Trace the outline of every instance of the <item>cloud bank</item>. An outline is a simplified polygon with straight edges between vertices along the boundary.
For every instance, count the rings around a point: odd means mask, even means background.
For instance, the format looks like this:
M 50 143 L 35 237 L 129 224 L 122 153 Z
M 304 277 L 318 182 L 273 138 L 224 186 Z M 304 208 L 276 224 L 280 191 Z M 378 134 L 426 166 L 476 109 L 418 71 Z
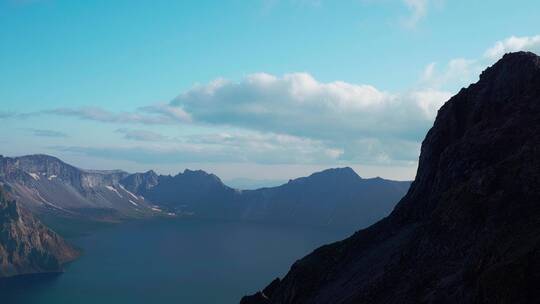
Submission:
M 192 120 L 211 124 L 235 126 L 254 130 L 327 140 L 348 140 L 360 137 L 382 136 L 392 138 L 398 137 L 418 140 L 433 119 L 439 106 L 449 97 L 451 93 L 432 90 L 419 90 L 397 94 L 381 91 L 371 85 L 354 84 L 340 81 L 324 83 L 318 81 L 308 73 L 288 74 L 280 77 L 264 73 L 249 75 L 237 83 L 220 79 L 204 85 L 199 85 L 180 95 L 171 102 L 171 106 L 177 107 L 191 116 Z
M 426 66 L 418 81 L 411 89 L 400 92 L 388 92 L 367 84 L 358 84 L 342 81 L 322 82 L 308 73 L 292 73 L 279 76 L 266 73 L 254 73 L 236 81 L 221 79 L 197 85 L 179 95 L 168 103 L 139 108 L 132 112 L 112 112 L 97 108 L 67 108 L 51 110 L 46 113 L 120 125 L 115 131 L 130 143 L 114 147 L 93 148 L 81 147 L 56 147 L 68 151 L 109 158 L 122 157 L 140 162 L 168 161 L 234 162 L 273 163 L 403 165 L 414 165 L 418 157 L 421 140 L 433 122 L 439 108 L 459 88 L 477 80 L 479 73 L 507 52 L 523 50 L 540 51 L 540 36 L 522 37 L 512 37 L 497 42 L 477 58 L 456 58 L 444 64 L 432 63 Z M 162 126 L 200 131 L 165 136 L 145 128 L 130 129 L 123 125 Z

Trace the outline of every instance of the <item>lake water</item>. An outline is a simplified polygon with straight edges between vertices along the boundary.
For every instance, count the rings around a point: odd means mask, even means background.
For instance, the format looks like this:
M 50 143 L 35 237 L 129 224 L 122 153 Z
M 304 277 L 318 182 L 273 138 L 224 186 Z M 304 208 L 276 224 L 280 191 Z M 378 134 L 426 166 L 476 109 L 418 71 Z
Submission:
M 0 284 L 1 303 L 77 303 L 81 304 L 132 303 L 205 303 L 217 304 L 238 303 L 242 295 L 252 293 L 262 288 L 277 276 L 283 276 L 295 260 L 307 254 L 320 245 L 347 237 L 346 233 L 316 228 L 236 222 L 176 219 L 131 222 L 92 232 L 91 234 L 69 239 L 85 252 L 82 257 L 66 266 L 66 272 L 59 275 L 16 279 Z

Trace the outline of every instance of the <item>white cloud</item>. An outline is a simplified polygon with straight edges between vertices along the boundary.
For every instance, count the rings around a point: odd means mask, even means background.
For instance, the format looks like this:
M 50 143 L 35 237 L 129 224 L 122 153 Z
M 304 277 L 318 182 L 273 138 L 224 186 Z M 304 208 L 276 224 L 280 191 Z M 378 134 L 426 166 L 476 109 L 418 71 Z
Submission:
M 450 98 L 452 94 L 448 92 L 431 89 L 421 91 L 417 91 L 410 93 L 412 94 L 411 99 L 415 100 L 420 108 L 423 112 L 425 116 L 431 119 L 435 119 L 438 109 Z
M 337 141 L 360 137 L 373 136 L 399 137 L 405 134 L 410 138 L 420 139 L 433 118 L 432 113 L 426 111 L 427 103 L 432 104 L 437 97 L 446 98 L 449 93 L 443 92 L 437 95 L 435 90 L 397 94 L 382 91 L 370 85 L 354 84 L 340 81 L 330 82 L 320 82 L 307 73 L 292 73 L 280 77 L 262 73 L 247 76 L 239 82 L 220 80 L 197 86 L 185 92 L 172 101 L 171 105 L 179 108 L 190 115 L 194 122 L 201 122 L 218 125 L 227 125 L 266 132 L 270 132 L 331 141 Z M 417 97 L 425 98 L 418 101 Z M 442 99 L 439 104 L 446 100 Z
M 504 54 L 509 52 L 524 51 L 529 51 L 533 52 L 540 53 L 540 34 L 535 36 L 526 36 L 520 37 L 512 36 L 500 41 L 498 41 L 490 48 L 485 52 L 484 56 L 491 60 L 497 60 L 501 58 Z
M 140 108 L 133 112 L 113 112 L 97 108 L 64 108 L 45 112 L 50 114 L 73 116 L 78 118 L 118 124 L 175 125 L 189 126 L 197 129 L 204 125 L 204 130 L 192 135 L 174 136 L 174 129 L 164 136 L 149 131 L 120 128 L 116 132 L 123 134 L 125 139 L 140 141 L 155 145 L 156 149 L 167 148 L 166 153 L 177 154 L 193 160 L 206 158 L 216 160 L 285 163 L 338 163 L 342 162 L 369 163 L 399 163 L 416 161 L 420 141 L 432 123 L 438 107 L 448 99 L 450 93 L 434 89 L 411 90 L 403 93 L 393 93 L 382 91 L 370 85 L 356 84 L 340 81 L 322 82 L 307 73 L 294 73 L 278 76 L 265 73 L 249 75 L 237 82 L 221 79 L 198 85 L 183 93 L 169 103 Z M 137 151 L 130 154 L 145 155 L 142 151 Z M 95 153 L 96 149 L 84 149 Z
M 407 28 L 412 29 L 416 27 L 418 23 L 427 17 L 429 13 L 435 9 L 442 9 L 446 1 L 444 0 L 400 0 L 406 6 L 409 11 L 409 14 L 406 18 L 402 19 L 402 25 Z
M 247 131 L 200 134 L 189 136 L 185 136 L 173 139 L 169 138 L 159 142 L 154 141 L 155 134 L 149 134 L 149 138 L 139 130 L 117 130 L 139 141 L 145 141 L 144 145 L 136 144 L 119 144 L 115 146 L 96 147 L 80 146 L 58 146 L 50 148 L 58 151 L 75 153 L 95 157 L 129 160 L 141 163 L 168 163 L 191 162 L 222 162 L 272 164 L 335 164 L 343 152 L 339 149 L 329 148 L 321 141 L 287 135 Z
M 452 59 L 440 69 L 438 69 L 438 64 L 434 63 L 428 64 L 425 68 L 419 83 L 421 87 L 431 88 L 440 90 L 455 91 L 461 87 L 478 80 L 478 77 L 481 72 L 496 61 L 502 58 L 503 55 L 510 52 L 525 51 L 540 53 L 540 35 L 534 36 L 525 36 L 521 37 L 513 36 L 507 38 L 496 42 L 492 46 L 485 50 L 482 56 L 473 59 L 459 58 Z
M 327 82 L 320 82 L 308 73 L 295 73 L 278 76 L 262 73 L 249 75 L 237 82 L 220 79 L 204 85 L 198 85 L 180 95 L 171 102 L 171 106 L 177 107 L 189 115 L 194 123 L 202 123 L 206 125 L 227 126 L 250 132 L 281 134 L 297 139 L 294 143 L 281 142 L 282 145 L 314 146 L 317 142 L 316 151 L 336 160 L 364 163 L 384 163 L 416 161 L 420 141 L 431 124 L 439 107 L 452 95 L 448 92 L 435 89 L 421 89 L 400 93 L 393 93 L 382 91 L 370 85 L 349 83 L 341 81 Z M 222 145 L 227 141 L 213 139 Z M 252 133 L 249 141 L 255 140 Z M 269 138 L 256 142 L 260 144 Z M 247 140 L 238 146 L 248 144 Z M 270 157 L 278 158 L 277 153 Z M 316 158 L 308 158 L 315 162 Z M 399 147 L 393 143 L 400 143 Z
M 115 131 L 116 132 L 124 135 L 124 138 L 129 140 L 154 142 L 167 140 L 167 137 L 164 136 L 158 133 L 146 130 L 137 130 L 124 128 L 120 128 Z
M 478 80 L 478 76 L 485 67 L 483 63 L 477 60 L 473 60 L 462 58 L 455 58 L 450 61 L 439 70 L 436 63 L 431 63 L 426 66 L 420 81 L 420 85 L 423 87 L 440 90 L 442 88 L 453 91 L 460 87 Z
M 410 27 L 415 27 L 417 23 L 427 15 L 428 10 L 428 6 L 429 0 L 403 0 L 404 4 L 406 5 L 410 12 L 410 16 L 406 19 L 404 21 L 405 26 Z

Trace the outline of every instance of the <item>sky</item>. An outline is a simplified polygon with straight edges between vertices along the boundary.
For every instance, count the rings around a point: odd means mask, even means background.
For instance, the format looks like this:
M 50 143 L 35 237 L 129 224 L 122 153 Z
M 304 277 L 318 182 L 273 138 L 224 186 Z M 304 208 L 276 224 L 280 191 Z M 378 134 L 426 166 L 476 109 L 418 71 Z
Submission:
M 102 169 L 121 169 L 131 172 L 153 169 L 164 174 L 174 174 L 187 168 L 207 170 L 225 179 L 286 180 L 331 167 L 351 166 L 362 177 L 380 177 L 409 181 L 415 176 L 422 139 L 432 125 L 439 107 L 461 88 L 477 81 L 479 73 L 507 52 L 525 50 L 540 53 L 540 1 L 384 0 L 328 0 L 109 1 L 0 0 L 0 154 L 11 156 L 42 153 L 53 155 L 81 168 Z

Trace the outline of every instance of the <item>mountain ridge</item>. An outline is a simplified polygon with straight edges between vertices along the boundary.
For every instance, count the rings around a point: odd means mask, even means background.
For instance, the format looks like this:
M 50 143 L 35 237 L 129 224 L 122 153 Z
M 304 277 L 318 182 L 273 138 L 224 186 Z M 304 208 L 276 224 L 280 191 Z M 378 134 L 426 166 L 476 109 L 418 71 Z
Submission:
M 120 221 L 131 218 L 142 218 L 152 216 L 184 216 L 223 219 L 306 224 L 320 226 L 334 225 L 356 230 L 385 216 L 408 188 L 409 183 L 380 179 L 363 179 L 350 167 L 328 169 L 303 177 L 293 179 L 279 186 L 248 190 L 235 189 L 224 184 L 217 175 L 203 171 L 187 169 L 175 175 L 159 175 L 153 171 L 132 174 L 121 170 L 95 170 L 81 169 L 65 163 L 58 158 L 45 155 L 30 155 L 18 157 L 0 157 L 0 182 L 10 187 L 14 196 L 27 207 L 37 213 L 50 213 L 56 216 L 79 217 L 102 221 Z

